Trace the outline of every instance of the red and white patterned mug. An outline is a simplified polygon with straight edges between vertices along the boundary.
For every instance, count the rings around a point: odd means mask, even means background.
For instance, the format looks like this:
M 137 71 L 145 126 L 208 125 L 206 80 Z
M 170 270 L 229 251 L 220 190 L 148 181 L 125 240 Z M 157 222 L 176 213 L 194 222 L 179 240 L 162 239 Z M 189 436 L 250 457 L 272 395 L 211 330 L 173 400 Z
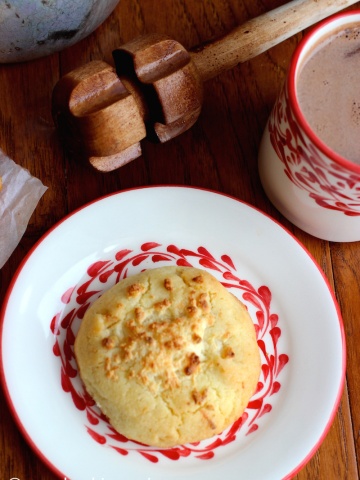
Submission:
M 302 39 L 294 53 L 283 88 L 274 106 L 264 132 L 259 151 L 259 175 L 265 192 L 272 203 L 287 219 L 300 228 L 316 237 L 330 241 L 343 242 L 360 241 L 360 164 L 348 160 L 331 150 L 314 132 L 300 109 L 296 86 L 300 69 L 305 59 L 316 45 L 324 38 L 341 29 L 358 24 L 360 29 L 360 10 L 339 14 L 324 21 L 314 28 Z M 359 155 L 360 153 L 360 130 L 359 132 Z M 360 101 L 360 89 L 357 101 Z

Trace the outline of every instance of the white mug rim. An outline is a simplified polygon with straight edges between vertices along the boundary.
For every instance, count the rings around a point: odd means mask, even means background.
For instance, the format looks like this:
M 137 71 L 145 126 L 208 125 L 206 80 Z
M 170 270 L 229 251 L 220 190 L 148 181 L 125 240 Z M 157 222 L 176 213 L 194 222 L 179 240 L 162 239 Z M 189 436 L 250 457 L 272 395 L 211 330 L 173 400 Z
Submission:
M 309 43 L 313 44 L 314 38 L 318 39 L 322 37 L 321 33 L 323 30 L 326 37 L 330 32 L 328 27 L 332 24 L 336 27 L 350 23 L 355 23 L 355 16 L 360 24 L 360 9 L 340 13 L 333 16 L 322 21 L 304 36 L 299 43 L 295 50 L 290 63 L 289 72 L 287 78 L 287 85 L 290 104 L 292 108 L 297 121 L 308 137 L 313 143 L 325 156 L 349 170 L 354 172 L 360 174 L 360 165 L 349 160 L 337 153 L 325 144 L 316 134 L 310 126 L 300 107 L 296 92 L 296 81 L 299 62 L 304 51 L 308 47 Z

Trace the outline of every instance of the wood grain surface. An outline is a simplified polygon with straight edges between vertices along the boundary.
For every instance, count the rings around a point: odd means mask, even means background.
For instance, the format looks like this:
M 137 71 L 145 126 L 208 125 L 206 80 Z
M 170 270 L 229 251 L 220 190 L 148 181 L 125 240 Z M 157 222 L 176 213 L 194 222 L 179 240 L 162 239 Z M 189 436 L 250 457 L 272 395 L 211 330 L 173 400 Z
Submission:
M 229 194 L 256 206 L 282 223 L 305 245 L 323 270 L 334 290 L 343 316 L 347 345 L 347 371 L 345 388 L 336 417 L 322 445 L 295 478 L 299 480 L 354 480 L 359 478 L 360 383 L 360 243 L 342 244 L 319 240 L 297 229 L 279 214 L 265 196 L 258 177 L 257 158 L 259 143 L 268 117 L 286 74 L 291 56 L 303 33 L 299 33 L 258 56 L 204 83 L 204 106 L 197 123 L 187 132 L 165 144 L 154 144 L 144 140 L 142 156 L 118 170 L 104 174 L 79 163 L 66 152 L 55 130 L 51 114 L 51 97 L 54 86 L 61 76 L 92 60 L 103 60 L 112 64 L 112 50 L 140 34 L 156 32 L 167 34 L 189 49 L 224 34 L 244 22 L 285 3 L 279 0 L 121 0 L 119 5 L 110 17 L 88 38 L 60 53 L 26 63 L 0 65 L 0 148 L 11 158 L 41 180 L 48 188 L 31 218 L 25 234 L 12 256 L 0 271 L 0 302 L 2 302 L 10 282 L 22 259 L 41 236 L 69 212 L 100 196 L 128 188 L 150 185 L 174 184 L 204 187 Z M 7 405 L 4 395 L 0 392 L 0 479 L 53 480 L 57 478 L 37 456 L 20 433 Z M 49 429 L 49 441 L 57 442 Z M 274 462 L 281 462 L 281 458 L 274 458 Z

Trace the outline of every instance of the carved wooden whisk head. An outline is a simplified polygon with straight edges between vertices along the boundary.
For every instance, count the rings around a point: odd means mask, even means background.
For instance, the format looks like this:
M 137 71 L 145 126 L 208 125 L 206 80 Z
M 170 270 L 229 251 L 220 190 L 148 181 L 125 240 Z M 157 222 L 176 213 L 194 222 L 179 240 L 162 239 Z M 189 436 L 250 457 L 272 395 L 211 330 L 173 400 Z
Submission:
M 91 164 L 99 170 L 106 171 L 115 169 L 142 155 L 140 141 L 147 137 L 164 142 L 182 133 L 193 125 L 200 113 L 202 104 L 202 81 L 188 52 L 177 42 L 163 35 L 152 34 L 141 37 L 112 52 L 116 68 L 102 61 L 94 61 L 69 73 L 62 78 L 55 87 L 53 95 L 53 115 L 57 124 L 63 131 L 66 140 L 72 139 L 72 143 L 77 142 L 79 147 L 83 149 Z

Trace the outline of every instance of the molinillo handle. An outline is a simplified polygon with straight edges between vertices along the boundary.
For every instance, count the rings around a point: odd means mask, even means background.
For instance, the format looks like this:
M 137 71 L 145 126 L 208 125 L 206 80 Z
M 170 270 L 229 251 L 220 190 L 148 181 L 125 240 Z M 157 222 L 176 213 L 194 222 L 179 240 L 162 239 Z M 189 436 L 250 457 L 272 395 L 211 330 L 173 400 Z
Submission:
M 53 118 L 68 149 L 78 156 L 84 157 L 98 171 L 112 171 L 141 156 L 141 141 L 146 137 L 163 143 L 186 131 L 195 123 L 201 112 L 203 83 L 229 69 L 256 56 L 304 29 L 357 2 L 353 0 L 295 0 L 245 23 L 219 39 L 188 51 L 180 44 L 164 35 L 152 34 L 140 37 L 113 51 L 114 67 L 102 61 L 93 61 L 69 73 L 60 79 L 53 90 Z

